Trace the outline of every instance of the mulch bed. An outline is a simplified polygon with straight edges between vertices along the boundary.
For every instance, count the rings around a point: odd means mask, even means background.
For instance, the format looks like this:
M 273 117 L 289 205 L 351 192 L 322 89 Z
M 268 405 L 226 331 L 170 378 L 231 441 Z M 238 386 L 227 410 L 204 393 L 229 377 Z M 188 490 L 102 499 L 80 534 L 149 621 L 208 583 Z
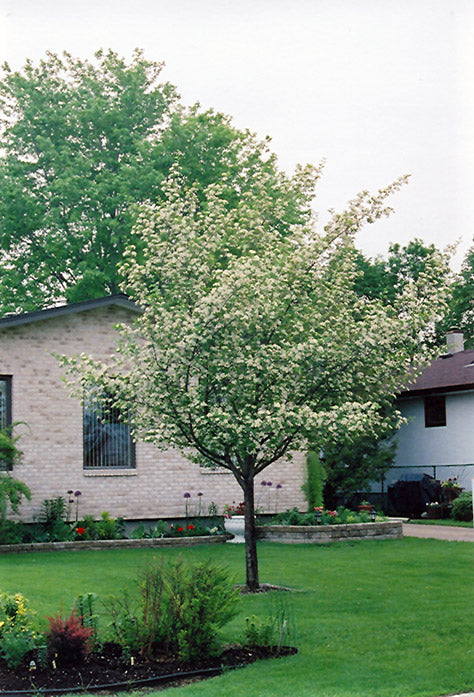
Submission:
M 165 656 L 151 660 L 135 657 L 133 667 L 129 659 L 124 658 L 121 647 L 114 644 L 105 644 L 100 653 L 92 653 L 79 665 L 50 667 L 43 668 L 38 664 L 34 670 L 30 670 L 30 656 L 25 664 L 14 670 L 8 669 L 4 664 L 0 664 L 0 697 L 10 695 L 20 694 L 27 695 L 68 693 L 75 689 L 87 691 L 97 690 L 110 691 L 124 690 L 138 687 L 165 686 L 183 683 L 192 679 L 203 678 L 218 674 L 225 668 L 244 666 L 260 659 L 296 654 L 296 649 L 292 647 L 264 647 L 249 648 L 234 646 L 228 647 L 220 656 L 197 661 L 184 663 L 177 659 Z

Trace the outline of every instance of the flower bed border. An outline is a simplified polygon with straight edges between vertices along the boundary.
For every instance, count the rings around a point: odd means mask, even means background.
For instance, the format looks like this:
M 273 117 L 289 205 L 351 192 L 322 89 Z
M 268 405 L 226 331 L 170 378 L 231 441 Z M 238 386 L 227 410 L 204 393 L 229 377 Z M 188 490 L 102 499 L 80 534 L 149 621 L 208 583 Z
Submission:
M 170 547 L 187 547 L 205 544 L 221 544 L 232 538 L 232 535 L 226 533 L 217 535 L 207 536 L 174 537 L 162 538 L 127 539 L 109 540 L 91 540 L 23 543 L 8 545 L 0 545 L 0 553 L 42 551 L 69 550 L 69 551 L 86 550 L 98 550 L 122 548 Z
M 301 526 L 289 525 L 279 525 L 257 526 L 257 535 L 259 540 L 296 544 L 304 543 L 315 544 L 325 544 L 336 541 L 370 539 L 399 539 L 403 537 L 402 521 L 384 521 L 372 523 L 358 523 L 331 525 Z

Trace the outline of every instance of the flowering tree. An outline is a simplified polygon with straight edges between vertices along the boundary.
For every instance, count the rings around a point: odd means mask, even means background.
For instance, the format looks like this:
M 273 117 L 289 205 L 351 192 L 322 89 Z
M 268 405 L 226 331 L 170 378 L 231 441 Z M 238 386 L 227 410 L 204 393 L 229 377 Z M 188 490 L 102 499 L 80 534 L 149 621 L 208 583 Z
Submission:
M 343 431 L 350 437 L 379 430 L 386 405 L 414 369 L 425 359 L 424 338 L 442 300 L 428 291 L 429 274 L 422 274 L 406 288 L 392 307 L 354 292 L 355 256 L 353 237 L 361 225 L 388 213 L 384 200 L 403 183 L 403 178 L 374 196 L 363 191 L 341 215 L 335 213 L 321 235 L 312 224 L 294 224 L 290 234 L 282 235 L 273 221 L 279 216 L 278 203 L 266 194 L 265 182 L 258 178 L 233 209 L 229 210 L 217 185 L 207 189 L 205 205 L 199 204 L 193 191 L 184 192 L 177 173 L 167 183 L 164 203 L 143 209 L 135 231 L 142 239 L 143 249 L 129 248 L 122 270 L 128 280 L 124 289 L 144 310 L 132 327 L 122 327 L 122 341 L 112 370 L 83 356 L 80 384 L 94 383 L 98 389 L 114 390 L 119 406 L 128 407 L 137 438 L 164 446 L 174 446 L 200 465 L 228 468 L 242 488 L 244 500 L 247 586 L 255 590 L 259 585 L 254 514 L 254 478 L 271 464 L 316 440 L 321 443 Z M 288 186 L 306 196 L 320 172 L 308 169 L 299 172 Z

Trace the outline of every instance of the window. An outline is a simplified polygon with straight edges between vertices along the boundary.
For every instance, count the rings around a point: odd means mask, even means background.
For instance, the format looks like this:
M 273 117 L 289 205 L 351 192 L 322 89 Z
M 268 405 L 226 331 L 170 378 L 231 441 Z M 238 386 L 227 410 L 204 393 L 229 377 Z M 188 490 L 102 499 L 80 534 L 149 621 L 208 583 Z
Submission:
M 100 403 L 92 400 L 84 400 L 83 413 L 83 469 L 110 468 L 135 468 L 135 445 L 131 437 L 131 431 L 128 416 L 114 406 L 112 398 L 106 396 Z
M 425 427 L 435 427 L 446 426 L 446 410 L 445 395 L 440 395 L 438 396 L 434 396 L 426 397 L 424 402 L 425 412 Z
M 11 376 L 0 376 L 0 429 L 3 429 L 11 425 Z
M 11 386 L 11 376 L 0 376 L 0 430 L 11 426 L 12 420 Z M 4 460 L 0 460 L 0 471 L 4 471 L 12 467 L 11 463 L 5 462 Z

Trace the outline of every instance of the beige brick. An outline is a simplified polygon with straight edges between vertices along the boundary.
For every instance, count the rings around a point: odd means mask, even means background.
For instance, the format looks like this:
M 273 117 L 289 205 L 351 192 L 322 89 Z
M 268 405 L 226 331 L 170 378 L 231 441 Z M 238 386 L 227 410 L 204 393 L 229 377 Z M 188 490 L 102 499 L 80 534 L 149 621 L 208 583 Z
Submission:
M 123 474 L 105 472 L 90 474 L 83 471 L 82 450 L 82 408 L 78 401 L 70 397 L 62 380 L 64 373 L 52 352 L 74 355 L 84 351 L 106 362 L 114 350 L 117 337 L 112 325 L 122 321 L 131 321 L 127 310 L 116 307 L 102 307 L 75 314 L 50 318 L 29 324 L 0 329 L 0 374 L 12 376 L 12 402 L 13 420 L 27 423 L 16 430 L 23 434 L 19 442 L 23 455 L 23 462 L 13 473 L 28 485 L 33 493 L 32 502 L 22 504 L 21 518 L 32 521 L 38 514 L 43 500 L 61 495 L 66 498 L 68 489 L 81 491 L 79 515 L 91 514 L 98 517 L 103 510 L 128 519 L 153 518 L 185 515 L 184 492 L 190 492 L 189 508 L 194 513 L 199 503 L 198 492 L 202 492 L 201 507 L 204 512 L 212 500 L 222 509 L 223 504 L 242 501 L 242 492 L 232 475 L 205 471 L 187 460 L 178 452 L 158 450 L 149 444 L 137 443 L 136 471 Z M 297 453 L 291 462 L 277 462 L 258 477 L 256 484 L 256 505 L 266 511 L 282 510 L 295 506 L 303 509 L 305 505 L 301 489 L 304 473 L 304 457 Z M 272 480 L 273 487 L 260 487 L 261 480 Z M 283 486 L 278 492 L 278 503 L 275 486 L 278 482 Z

